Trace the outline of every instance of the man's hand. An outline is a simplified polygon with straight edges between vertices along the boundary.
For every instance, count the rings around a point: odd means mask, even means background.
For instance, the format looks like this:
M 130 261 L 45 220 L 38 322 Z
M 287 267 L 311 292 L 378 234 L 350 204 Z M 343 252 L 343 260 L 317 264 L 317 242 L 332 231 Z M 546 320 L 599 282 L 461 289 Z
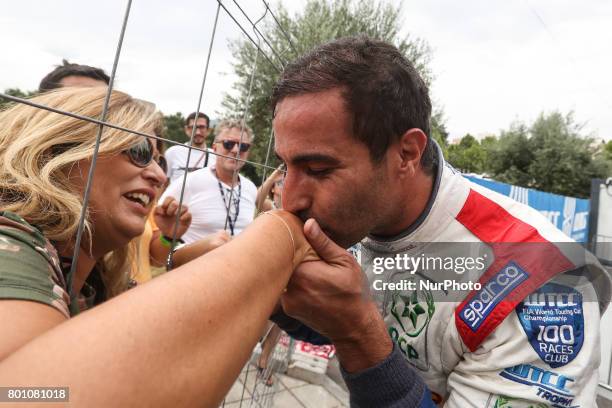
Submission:
M 392 352 L 392 344 L 384 323 L 374 302 L 370 299 L 367 280 L 360 267 L 351 255 L 325 235 L 314 219 L 309 219 L 304 226 L 304 233 L 310 244 L 322 260 L 305 262 L 296 268 L 287 287 L 287 291 L 281 296 L 281 303 L 285 313 L 297 319 L 331 340 L 336 347 L 339 359 L 344 369 L 349 372 L 359 371 L 375 365 L 385 359 Z
M 155 222 L 164 236 L 180 238 L 185 233 L 189 227 L 192 219 L 192 214 L 188 211 L 188 207 L 184 204 L 180 207 L 180 215 L 178 227 L 175 235 L 174 233 L 174 229 L 177 212 L 179 211 L 178 201 L 173 197 L 169 196 L 165 198 L 163 203 L 155 208 L 154 215 Z

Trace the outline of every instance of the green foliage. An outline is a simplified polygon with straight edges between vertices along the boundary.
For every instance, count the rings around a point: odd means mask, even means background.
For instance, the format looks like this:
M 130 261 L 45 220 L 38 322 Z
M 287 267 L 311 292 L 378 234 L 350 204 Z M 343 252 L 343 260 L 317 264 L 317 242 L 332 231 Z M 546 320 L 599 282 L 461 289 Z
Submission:
M 182 143 L 186 142 L 188 139 L 184 131 L 185 119 L 181 113 L 177 111 L 177 113 L 169 115 L 164 115 L 163 119 L 164 121 L 164 137 L 168 139 Z M 171 146 L 166 146 L 167 148 Z
M 487 156 L 487 151 L 476 138 L 469 134 L 466 134 L 458 144 L 448 146 L 447 153 L 447 160 L 457 169 L 465 173 L 482 173 L 485 171 L 485 167 Z
M 488 151 L 488 158 L 486 166 L 486 170 L 494 179 L 511 184 L 527 187 L 531 187 L 532 181 L 532 177 L 529 171 L 529 167 L 534 159 L 533 152 L 529 146 L 529 138 L 528 129 L 526 125 L 522 123 L 513 123 L 508 130 L 502 131 L 497 143 L 490 145 Z
M 612 165 L 612 140 L 606 143 L 603 148 L 603 156 L 605 160 L 610 162 Z
M 444 118 L 442 110 L 435 110 L 431 118 L 431 136 L 438 144 L 441 147 L 444 157 L 448 157 L 448 138 L 449 134 L 444 123 Z
M 488 135 L 483 138 L 480 142 L 480 143 L 487 152 L 494 147 L 494 146 L 497 142 L 497 139 L 495 135 Z
M 610 174 L 611 168 L 591 136 L 581 134 L 581 126 L 575 122 L 571 113 L 564 116 L 558 112 L 553 112 L 547 115 L 542 113 L 529 128 L 524 124 L 515 124 L 507 131 L 502 132 L 498 142 L 489 150 L 486 170 L 494 179 L 516 185 L 569 196 L 588 197 L 590 193 L 590 179 L 595 178 L 605 178 Z
M 35 91 L 23 91 L 18 88 L 11 88 L 3 90 L 5 94 L 17 97 L 24 98 L 28 98 L 36 95 L 38 93 Z M 0 110 L 4 110 L 4 109 L 9 107 L 14 102 L 1 98 L 0 99 Z
M 498 181 L 520 186 L 563 195 L 579 197 L 588 197 L 590 193 L 590 179 L 595 178 L 604 178 L 612 174 L 612 142 L 598 146 L 590 136 L 581 134 L 581 126 L 575 122 L 571 113 L 564 116 L 558 112 L 547 114 L 542 113 L 535 122 L 529 126 L 521 122 L 515 122 L 507 130 L 503 130 L 498 139 L 494 136 L 488 136 L 479 141 L 469 134 L 463 137 L 458 144 L 448 146 L 446 158 L 453 166 L 463 172 L 485 174 Z
M 270 51 L 262 41 L 262 46 L 277 67 L 309 51 L 315 47 L 330 40 L 361 33 L 393 43 L 408 59 L 412 61 L 428 83 L 431 83 L 431 73 L 428 67 L 430 52 L 428 47 L 422 40 L 400 35 L 401 23 L 400 8 L 381 1 L 367 0 L 308 0 L 303 10 L 291 17 L 281 3 L 275 13 L 284 31 L 289 34 L 293 46 L 290 45 L 282 31 L 272 19 L 260 28 L 266 39 L 279 54 L 281 58 Z M 272 89 L 279 75 L 279 71 L 267 61 L 247 39 L 232 44 L 232 52 L 235 60 L 233 68 L 239 79 L 234 85 L 234 95 L 227 95 L 223 103 L 226 115 L 231 116 L 242 117 L 246 104 L 249 108 L 247 120 L 256 136 L 249 160 L 265 164 L 271 130 L 271 113 L 269 102 Z M 447 134 L 442 122 L 442 115 L 438 113 L 432 134 L 437 139 L 446 140 Z M 246 166 L 244 173 L 259 182 L 263 169 Z M 251 75 L 255 66 L 257 60 L 257 69 L 254 76 L 250 101 L 247 103 Z M 277 165 L 273 153 L 268 160 L 269 165 Z

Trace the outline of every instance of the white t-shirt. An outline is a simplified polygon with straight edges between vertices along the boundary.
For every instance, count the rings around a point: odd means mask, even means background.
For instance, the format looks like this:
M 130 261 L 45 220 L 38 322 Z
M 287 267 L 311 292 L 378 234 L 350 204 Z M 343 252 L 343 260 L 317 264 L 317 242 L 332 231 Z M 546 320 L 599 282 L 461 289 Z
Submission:
M 227 209 L 226 205 L 229 201 L 231 188 L 224 183 L 219 181 L 213 173 L 211 168 L 207 167 L 193 172 L 187 175 L 183 202 L 188 206 L 192 216 L 192 224 L 182 238 L 186 243 L 190 243 L 219 230 L 226 230 L 231 234 L 232 225 L 234 235 L 238 234 L 253 220 L 255 212 L 255 203 L 257 192 L 256 186 L 247 178 L 240 176 L 240 186 L 235 186 L 232 196 L 232 203 L 230 207 L 230 218 L 232 222 L 227 222 L 226 229 Z M 168 196 L 173 196 L 178 202 L 180 195 L 182 182 L 175 182 L 170 185 L 161 198 L 160 203 Z M 225 194 L 225 202 L 221 195 L 219 183 Z M 236 208 L 238 208 L 238 214 L 236 218 Z
M 175 145 L 166 150 L 164 154 L 167 164 L 167 175 L 171 183 L 178 179 L 182 179 L 185 170 L 189 148 L 188 150 L 189 143 L 185 143 L 184 145 Z M 206 162 L 206 153 L 199 150 L 192 150 L 189 160 L 189 166 L 186 166 L 192 171 L 204 167 Z M 208 154 L 208 162 L 206 166 L 213 167 L 216 161 L 216 156 L 213 154 Z M 209 147 L 208 152 L 214 152 Z

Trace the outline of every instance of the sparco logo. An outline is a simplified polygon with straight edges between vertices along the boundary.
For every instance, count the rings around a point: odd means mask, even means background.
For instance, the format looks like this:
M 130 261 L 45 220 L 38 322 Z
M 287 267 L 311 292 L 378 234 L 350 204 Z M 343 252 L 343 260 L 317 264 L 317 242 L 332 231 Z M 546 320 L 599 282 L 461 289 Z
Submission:
M 568 388 L 575 379 L 560 374 L 527 364 L 521 364 L 504 370 L 499 375 L 509 380 L 522 384 L 535 387 L 537 396 L 551 403 L 553 407 L 570 407 L 574 399 L 574 395 Z
M 499 302 L 503 300 L 510 292 L 529 277 L 528 273 L 523 270 L 515 262 L 510 262 L 488 281 L 482 287 L 467 303 L 461 310 L 459 314 L 461 318 L 472 331 L 476 332 L 482 323 Z

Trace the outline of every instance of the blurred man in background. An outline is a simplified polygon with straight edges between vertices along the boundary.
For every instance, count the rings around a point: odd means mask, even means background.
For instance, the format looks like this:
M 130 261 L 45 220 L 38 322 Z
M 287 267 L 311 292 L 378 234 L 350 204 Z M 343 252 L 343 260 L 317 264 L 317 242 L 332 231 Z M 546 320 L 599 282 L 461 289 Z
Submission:
M 213 166 L 216 159 L 215 155 L 211 154 L 212 150 L 208 148 L 206 142 L 210 127 L 210 120 L 208 116 L 201 112 L 193 112 L 187 117 L 184 129 L 185 135 L 192 140 L 192 146 L 200 150 L 192 150 L 187 164 L 189 149 L 184 145 L 189 145 L 189 141 L 183 145 L 175 145 L 171 147 L 165 152 L 165 156 L 168 166 L 167 171 L 167 175 L 171 183 L 177 180 L 182 182 L 184 171 L 191 172 L 209 166 Z

